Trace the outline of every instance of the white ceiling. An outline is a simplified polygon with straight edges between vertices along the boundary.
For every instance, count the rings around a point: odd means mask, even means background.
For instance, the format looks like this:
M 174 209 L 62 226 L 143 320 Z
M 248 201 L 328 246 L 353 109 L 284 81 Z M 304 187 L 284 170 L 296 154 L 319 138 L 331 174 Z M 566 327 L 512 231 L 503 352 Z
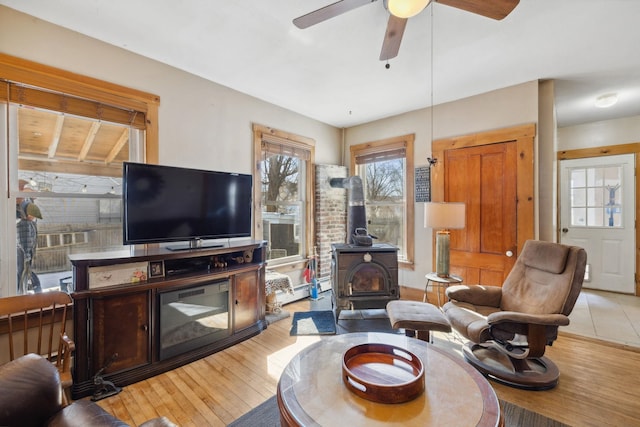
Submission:
M 640 39 L 640 0 L 523 0 L 506 19 L 498 21 L 435 3 L 408 22 L 398 56 L 390 61 L 389 69 L 378 59 L 388 17 L 382 0 L 367 5 L 304 30 L 294 27 L 292 19 L 333 2 L 329 0 L 0 0 L 1 4 L 156 60 L 337 127 L 347 127 L 537 79 L 555 79 L 558 125 L 562 126 L 640 114 L 640 58 L 636 46 Z M 605 110 L 592 106 L 595 96 L 616 91 L 621 99 L 615 107 Z

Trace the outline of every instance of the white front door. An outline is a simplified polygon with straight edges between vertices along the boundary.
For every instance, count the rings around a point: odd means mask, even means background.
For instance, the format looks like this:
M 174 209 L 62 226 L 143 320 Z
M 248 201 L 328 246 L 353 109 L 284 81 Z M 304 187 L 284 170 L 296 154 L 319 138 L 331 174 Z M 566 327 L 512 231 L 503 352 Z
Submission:
M 580 246 L 586 249 L 588 268 L 583 287 L 601 290 L 633 294 L 635 290 L 634 276 L 635 270 L 635 190 L 634 179 L 635 163 L 633 154 L 566 160 L 560 161 L 560 181 L 561 243 Z

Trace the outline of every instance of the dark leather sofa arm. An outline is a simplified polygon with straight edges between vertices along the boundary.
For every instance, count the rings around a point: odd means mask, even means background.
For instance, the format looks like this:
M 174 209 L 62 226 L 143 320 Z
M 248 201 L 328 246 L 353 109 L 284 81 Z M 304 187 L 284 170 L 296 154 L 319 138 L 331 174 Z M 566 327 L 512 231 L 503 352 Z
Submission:
M 28 354 L 0 366 L 0 426 L 7 427 L 38 427 L 42 426 L 61 427 L 128 427 L 128 425 L 103 409 L 97 404 L 88 400 L 78 400 L 63 408 L 62 399 L 62 390 L 59 373 L 55 366 L 43 357 L 33 354 Z M 165 417 L 160 417 L 146 422 L 141 426 L 150 427 L 177 427 Z
M 57 369 L 43 357 L 33 354 L 29 354 L 0 366 L 0 426 L 22 426 L 26 427 L 46 425 L 47 420 L 62 409 L 62 390 Z

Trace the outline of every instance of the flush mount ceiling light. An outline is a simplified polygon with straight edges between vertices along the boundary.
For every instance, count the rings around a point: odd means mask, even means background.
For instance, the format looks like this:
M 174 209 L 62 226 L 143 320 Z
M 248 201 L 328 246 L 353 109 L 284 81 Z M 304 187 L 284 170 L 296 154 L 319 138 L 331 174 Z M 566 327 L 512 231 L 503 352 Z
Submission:
M 387 0 L 387 7 L 390 13 L 395 16 L 399 18 L 409 18 L 415 16 L 428 6 L 431 0 Z
M 595 105 L 596 106 L 600 108 L 607 108 L 612 106 L 616 104 L 618 100 L 618 95 L 615 93 L 611 93 L 609 94 L 605 94 L 600 96 L 596 98 Z

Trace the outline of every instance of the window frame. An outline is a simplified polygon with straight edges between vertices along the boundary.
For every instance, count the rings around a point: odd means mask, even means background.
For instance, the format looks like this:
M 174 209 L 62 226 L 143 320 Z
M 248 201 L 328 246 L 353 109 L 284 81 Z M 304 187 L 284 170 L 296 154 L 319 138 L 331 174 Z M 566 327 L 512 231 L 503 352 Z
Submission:
M 146 118 L 145 127 L 145 162 L 158 164 L 159 158 L 158 110 L 160 102 L 160 96 L 67 71 L 57 68 L 0 53 L 0 81 L 5 80 L 67 94 L 121 108 L 143 112 Z M 7 94 L 0 93 L 0 101 L 7 101 Z
M 159 96 L 31 61 L 0 53 L 0 94 L 0 102 L 7 105 L 20 102 L 15 99 L 16 94 L 10 90 L 11 84 L 30 86 L 44 90 L 76 97 L 87 102 L 80 101 L 81 106 L 74 104 L 74 107 L 82 108 L 93 103 L 144 113 L 144 122 L 139 127 L 145 131 L 144 150 L 144 162 L 158 164 L 159 158 L 158 110 L 160 100 Z M 6 139 L 3 157 L 0 184 L 5 190 L 6 197 L 2 209 L 4 236 L 15 235 L 15 222 L 11 208 L 7 206 L 16 196 L 20 196 L 17 179 L 18 164 L 17 153 L 11 145 L 10 141 Z M 3 246 L 2 266 L 0 275 L 7 285 L 0 288 L 0 295 L 15 295 L 16 288 L 7 284 L 15 283 L 15 268 L 10 267 L 11 256 L 6 252 L 12 245 L 6 242 Z M 54 111 L 63 111 L 63 106 L 58 109 L 50 109 Z M 14 227 L 12 233 L 10 227 Z
M 400 268 L 414 270 L 415 226 L 414 191 L 414 148 L 415 134 L 409 134 L 400 136 L 358 144 L 350 145 L 350 169 L 354 175 L 357 167 L 356 161 L 357 157 L 366 156 L 404 149 L 405 153 L 405 166 L 406 170 L 405 183 L 406 192 L 405 197 L 405 206 L 406 216 L 404 224 L 404 230 L 406 237 L 406 253 L 404 257 L 399 254 L 398 262 Z
M 262 208 L 261 179 L 262 173 L 260 167 L 263 156 L 262 143 L 266 140 L 274 141 L 295 151 L 300 150 L 310 153 L 305 165 L 305 184 L 303 205 L 305 210 L 304 221 L 304 248 L 299 258 L 288 257 L 279 263 L 277 259 L 268 261 L 268 265 L 283 265 L 291 262 L 295 263 L 310 256 L 313 246 L 315 233 L 314 212 L 314 175 L 313 168 L 315 156 L 315 140 L 302 136 L 254 123 L 253 128 L 254 162 L 255 167 L 253 172 L 254 180 L 254 192 L 253 196 L 254 214 L 254 230 L 253 235 L 256 240 L 263 240 L 264 234 L 262 218 Z

